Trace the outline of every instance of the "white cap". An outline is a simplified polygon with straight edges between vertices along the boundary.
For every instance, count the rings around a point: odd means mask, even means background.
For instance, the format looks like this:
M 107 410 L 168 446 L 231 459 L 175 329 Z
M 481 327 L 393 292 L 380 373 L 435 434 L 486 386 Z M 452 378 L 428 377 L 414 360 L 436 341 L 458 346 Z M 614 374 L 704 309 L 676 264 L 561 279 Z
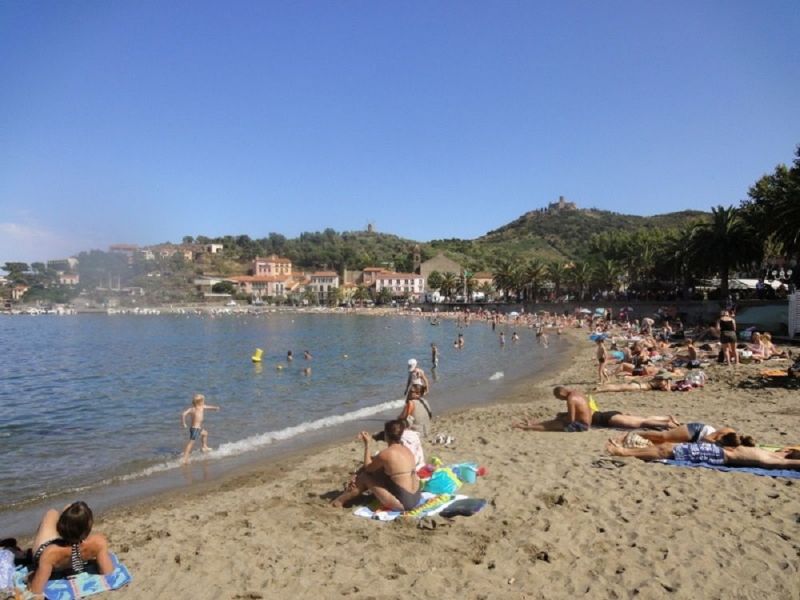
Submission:
M 413 358 L 408 360 L 408 363 L 409 371 L 413 371 L 417 366 L 417 360 Z

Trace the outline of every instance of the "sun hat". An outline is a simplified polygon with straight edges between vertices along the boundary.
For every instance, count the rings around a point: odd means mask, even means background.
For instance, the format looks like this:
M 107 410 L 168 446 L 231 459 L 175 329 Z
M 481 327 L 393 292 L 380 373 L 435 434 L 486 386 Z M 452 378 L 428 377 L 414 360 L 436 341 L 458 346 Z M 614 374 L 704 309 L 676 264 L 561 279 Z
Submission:
M 417 360 L 413 358 L 408 360 L 408 363 L 409 371 L 413 371 L 417 366 Z

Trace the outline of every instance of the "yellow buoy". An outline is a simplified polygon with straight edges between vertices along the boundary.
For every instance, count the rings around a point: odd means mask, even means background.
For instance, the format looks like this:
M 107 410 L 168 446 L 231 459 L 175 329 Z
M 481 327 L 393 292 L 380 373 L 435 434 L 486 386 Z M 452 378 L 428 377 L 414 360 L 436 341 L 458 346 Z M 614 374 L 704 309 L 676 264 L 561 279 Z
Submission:
M 251 358 L 252 362 L 256 363 L 260 363 L 262 360 L 263 350 L 259 348 L 256 348 L 255 352 Z

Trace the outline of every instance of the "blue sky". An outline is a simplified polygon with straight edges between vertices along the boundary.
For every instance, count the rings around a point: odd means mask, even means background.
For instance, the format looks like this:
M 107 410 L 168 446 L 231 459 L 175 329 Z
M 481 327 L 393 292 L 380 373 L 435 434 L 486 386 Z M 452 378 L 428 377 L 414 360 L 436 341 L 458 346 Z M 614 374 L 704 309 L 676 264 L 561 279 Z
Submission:
M 150 244 L 198 234 L 264 236 L 273 231 L 290 236 L 321 229 L 358 230 L 373 221 L 378 230 L 419 240 L 477 237 L 563 195 L 580 205 L 642 215 L 739 202 L 756 179 L 782 162 L 789 163 L 800 140 L 800 6 L 795 0 L 695 2 L 588 1 L 584 2 L 121 2 L 0 2 L 0 261 L 55 258 L 117 242 Z

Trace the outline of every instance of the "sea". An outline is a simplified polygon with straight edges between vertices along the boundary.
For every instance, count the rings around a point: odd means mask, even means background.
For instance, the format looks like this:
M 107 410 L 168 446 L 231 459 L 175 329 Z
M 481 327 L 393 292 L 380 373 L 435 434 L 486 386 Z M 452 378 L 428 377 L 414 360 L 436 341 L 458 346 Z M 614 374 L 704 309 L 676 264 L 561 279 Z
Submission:
M 80 315 L 0 316 L 0 538 L 34 526 L 42 508 L 79 498 L 89 499 L 101 508 L 157 492 L 219 477 L 247 464 L 355 435 L 360 429 L 379 431 L 384 420 L 401 412 L 409 358 L 416 358 L 432 383 L 428 398 L 435 414 L 463 407 L 494 402 L 514 382 L 554 366 L 562 349 L 560 338 L 551 335 L 549 349 L 538 343 L 532 330 L 523 325 L 500 325 L 495 332 L 488 323 L 473 320 L 467 327 L 452 319 L 440 319 L 437 326 L 422 316 L 373 316 L 352 314 L 265 312 L 260 314 Z M 207 404 L 220 406 L 220 412 L 205 412 L 211 453 L 200 454 L 197 442 L 189 465 L 182 467 L 179 459 L 189 436 L 180 419 L 195 393 L 205 394 Z M 431 342 L 439 346 L 439 368 L 431 369 Z M 465 338 L 462 350 L 453 347 L 459 333 Z M 250 360 L 258 348 L 263 351 L 261 363 Z M 501 330 L 506 336 L 505 346 L 498 341 Z M 515 330 L 521 340 L 510 341 Z

